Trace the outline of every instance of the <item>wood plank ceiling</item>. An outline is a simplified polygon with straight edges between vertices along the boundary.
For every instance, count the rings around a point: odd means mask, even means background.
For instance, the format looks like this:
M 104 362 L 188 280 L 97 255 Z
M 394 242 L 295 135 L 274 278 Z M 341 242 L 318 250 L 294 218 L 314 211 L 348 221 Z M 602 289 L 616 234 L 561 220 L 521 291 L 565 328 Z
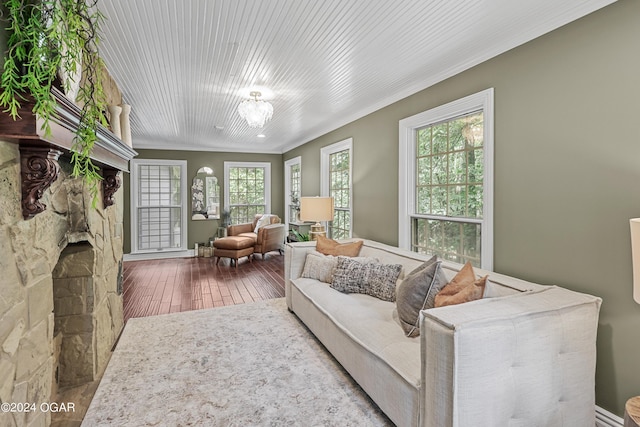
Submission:
M 100 54 L 132 109 L 131 117 L 134 148 L 281 153 L 427 87 L 609 4 L 614 0 L 321 0 L 101 0 L 98 7 L 105 16 Z M 240 90 L 257 86 L 270 88 L 274 115 L 263 129 L 252 129 L 238 116 L 237 106 L 244 98 Z

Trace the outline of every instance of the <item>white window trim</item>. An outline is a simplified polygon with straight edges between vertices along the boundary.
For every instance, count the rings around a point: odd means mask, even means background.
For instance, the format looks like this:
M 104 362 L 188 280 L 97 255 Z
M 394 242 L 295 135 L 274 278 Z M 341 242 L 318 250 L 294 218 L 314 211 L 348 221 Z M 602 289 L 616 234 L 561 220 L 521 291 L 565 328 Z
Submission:
M 352 237 L 353 233 L 353 150 L 353 138 L 349 138 L 321 148 L 321 197 L 329 197 L 329 169 L 330 165 L 329 161 L 330 155 L 345 150 L 349 149 L 349 184 L 350 192 L 349 196 L 350 200 L 349 219 L 350 217 L 349 230 L 349 237 Z
M 285 193 L 285 203 L 284 208 L 285 222 L 287 225 L 294 221 L 289 217 L 290 215 L 290 211 L 289 207 L 291 204 L 291 187 L 290 183 L 291 179 L 291 170 L 290 170 L 292 166 L 299 165 L 301 171 L 301 156 L 299 156 L 288 160 L 284 162 L 285 174 L 285 183 L 284 187 Z M 300 178 L 300 185 L 302 185 L 302 175 Z
M 167 258 L 166 253 L 172 253 L 172 256 L 179 256 L 175 252 L 187 252 L 187 240 L 188 234 L 187 223 L 187 203 L 190 203 L 187 193 L 187 161 L 183 160 L 143 159 L 131 159 L 130 189 L 131 223 L 131 256 L 127 259 L 144 259 Z M 137 232 L 138 216 L 138 166 L 146 166 L 149 165 L 180 166 L 180 191 L 182 203 L 181 210 L 181 239 L 179 248 L 172 248 L 161 250 L 138 250 L 138 236 Z M 149 258 L 150 254 L 156 254 Z M 135 257 L 138 255 L 142 257 Z
M 230 162 L 224 161 L 224 185 L 225 189 L 224 200 L 224 208 L 228 209 L 230 205 L 229 190 L 229 176 L 231 168 L 239 168 L 243 167 L 252 168 L 257 168 L 261 167 L 265 169 L 265 214 L 271 214 L 271 163 L 267 162 Z
M 411 214 L 415 212 L 416 130 L 425 126 L 444 121 L 474 111 L 483 110 L 484 130 L 484 167 L 483 190 L 484 197 L 481 233 L 481 249 L 482 253 L 481 268 L 492 271 L 493 265 L 493 227 L 494 147 L 494 92 L 493 87 L 485 90 L 401 120 L 399 122 L 399 229 L 398 233 L 399 247 L 407 250 L 411 250 Z

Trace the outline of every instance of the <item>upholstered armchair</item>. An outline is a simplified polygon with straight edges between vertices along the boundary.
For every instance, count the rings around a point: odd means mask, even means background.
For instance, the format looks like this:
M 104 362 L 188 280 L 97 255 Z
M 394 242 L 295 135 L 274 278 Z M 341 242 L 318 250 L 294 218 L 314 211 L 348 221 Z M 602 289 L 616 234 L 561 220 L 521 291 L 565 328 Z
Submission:
M 255 240 L 254 254 L 259 253 L 264 257 L 266 253 L 277 250 L 282 254 L 286 231 L 285 226 L 277 215 L 270 215 L 267 225 L 261 226 L 256 234 L 255 229 L 263 215 L 258 213 L 254 218 L 253 222 L 227 226 L 227 236 L 241 236 L 250 237 Z

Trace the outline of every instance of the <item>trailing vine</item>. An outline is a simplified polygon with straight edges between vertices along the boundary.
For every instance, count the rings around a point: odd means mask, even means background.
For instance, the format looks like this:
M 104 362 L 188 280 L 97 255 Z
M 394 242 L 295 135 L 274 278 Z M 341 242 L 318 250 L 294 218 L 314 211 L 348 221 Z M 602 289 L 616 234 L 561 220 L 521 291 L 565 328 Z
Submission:
M 15 120 L 19 119 L 19 111 L 22 102 L 27 101 L 27 95 L 32 96 L 34 103 L 32 112 L 41 117 L 46 135 L 50 134 L 50 119 L 56 116 L 56 101 L 50 90 L 61 69 L 74 76 L 80 66 L 82 70 L 82 82 L 64 81 L 66 90 L 73 83 L 80 85 L 75 102 L 81 106 L 81 115 L 72 148 L 73 177 L 82 176 L 88 185 L 95 206 L 97 201 L 98 185 L 101 179 L 98 166 L 93 163 L 90 156 L 97 138 L 98 123 L 106 126 L 107 122 L 103 112 L 106 104 L 101 81 L 103 65 L 98 53 L 99 26 L 103 16 L 96 9 L 97 0 L 2 0 L 7 16 L 1 19 L 7 22 L 8 39 L 0 85 L 3 89 L 0 95 L 0 107 Z

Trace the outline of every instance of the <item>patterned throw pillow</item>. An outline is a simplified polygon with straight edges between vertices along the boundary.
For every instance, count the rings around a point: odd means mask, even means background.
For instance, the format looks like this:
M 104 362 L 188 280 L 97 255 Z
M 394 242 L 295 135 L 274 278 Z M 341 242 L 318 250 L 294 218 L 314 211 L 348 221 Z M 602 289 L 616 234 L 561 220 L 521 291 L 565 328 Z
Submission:
M 323 236 L 318 236 L 316 243 L 316 249 L 317 251 L 326 255 L 341 256 L 357 257 L 363 244 L 363 240 L 347 243 L 340 243 L 332 239 L 327 238 Z
M 398 264 L 381 264 L 376 261 L 370 262 L 363 262 L 350 257 L 339 256 L 338 260 L 334 273 L 331 287 L 339 291 L 346 293 L 357 293 L 369 295 L 387 301 L 395 301 L 395 290 L 396 282 L 402 270 L 402 265 Z
M 309 252 L 307 255 L 301 277 L 315 279 L 325 283 L 331 283 L 332 281 L 333 273 L 338 261 L 336 257 L 324 255 L 317 252 Z
M 441 268 L 441 262 L 434 256 L 408 274 L 398 286 L 396 293 L 396 303 L 398 315 L 401 325 L 405 333 L 409 337 L 415 337 L 420 334 L 419 323 L 419 315 L 420 311 L 435 306 L 435 298 L 438 293 L 447 283 L 447 280 Z

